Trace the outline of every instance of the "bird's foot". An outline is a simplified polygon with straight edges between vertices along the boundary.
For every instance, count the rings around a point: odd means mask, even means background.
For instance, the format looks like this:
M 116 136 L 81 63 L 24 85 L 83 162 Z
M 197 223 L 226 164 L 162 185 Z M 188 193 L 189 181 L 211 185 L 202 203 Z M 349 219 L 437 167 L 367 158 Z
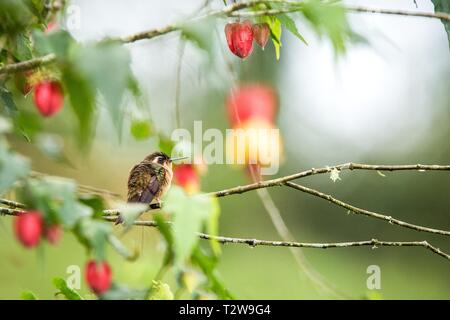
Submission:
M 124 221 L 123 217 L 119 214 L 117 217 L 116 222 L 115 220 L 115 225 L 122 224 Z

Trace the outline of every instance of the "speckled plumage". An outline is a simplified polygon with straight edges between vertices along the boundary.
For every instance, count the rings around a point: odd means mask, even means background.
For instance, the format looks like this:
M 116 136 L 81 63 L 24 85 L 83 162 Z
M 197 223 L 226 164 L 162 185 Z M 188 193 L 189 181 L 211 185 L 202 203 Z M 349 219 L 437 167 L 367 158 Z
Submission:
M 161 152 L 155 152 L 144 159 L 143 161 L 136 165 L 131 169 L 128 181 L 128 202 L 136 202 L 149 204 L 152 202 L 160 202 L 161 198 L 171 185 L 172 175 L 172 163 L 169 156 Z

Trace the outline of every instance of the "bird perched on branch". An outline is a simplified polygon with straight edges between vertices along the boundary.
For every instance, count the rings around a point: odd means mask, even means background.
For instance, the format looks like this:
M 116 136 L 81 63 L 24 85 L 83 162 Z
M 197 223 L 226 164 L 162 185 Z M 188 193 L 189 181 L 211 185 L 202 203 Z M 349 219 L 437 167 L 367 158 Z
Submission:
M 166 154 L 162 152 L 154 152 L 146 157 L 131 169 L 128 180 L 128 190 L 127 201 L 130 203 L 144 203 L 150 205 L 153 201 L 160 205 L 161 199 L 170 187 L 173 175 L 172 168 L 172 162 L 188 158 L 188 157 L 171 158 Z M 120 216 L 116 222 L 120 224 L 123 220 Z

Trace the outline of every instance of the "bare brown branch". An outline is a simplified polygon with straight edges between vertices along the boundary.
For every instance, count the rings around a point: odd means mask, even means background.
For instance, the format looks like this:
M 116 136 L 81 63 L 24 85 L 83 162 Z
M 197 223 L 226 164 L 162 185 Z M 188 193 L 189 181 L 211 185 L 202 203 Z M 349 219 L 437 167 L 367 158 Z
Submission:
M 329 173 L 335 170 L 360 170 L 383 171 L 450 171 L 450 165 L 424 165 L 420 164 L 402 165 L 374 165 L 354 163 L 346 163 L 331 167 L 315 168 L 275 179 L 258 182 L 209 193 L 210 196 L 222 197 L 246 192 L 259 189 L 277 186 L 288 186 L 295 189 L 321 198 L 341 207 L 345 208 L 351 212 L 367 216 L 385 221 L 391 224 L 396 225 L 418 231 L 442 235 L 446 236 L 450 236 L 450 231 L 426 227 L 414 224 L 397 219 L 390 216 L 374 212 L 351 205 L 335 198 L 328 194 L 291 182 L 293 180 L 319 174 Z M 21 212 L 18 208 L 25 209 L 24 205 L 10 200 L 2 199 L 0 202 L 10 208 L 0 208 L 0 214 L 15 215 Z M 104 211 L 105 216 L 115 216 L 119 215 L 119 211 L 114 209 Z M 162 208 L 157 204 L 153 204 L 149 206 L 149 211 Z
M 337 199 L 328 194 L 323 193 L 314 189 L 310 188 L 288 181 L 285 184 L 290 187 L 303 192 L 319 197 L 328 201 L 334 204 L 344 208 L 355 214 L 359 214 L 382 220 L 383 220 L 391 224 L 397 225 L 418 231 L 450 236 L 450 231 L 448 231 L 430 228 L 417 225 L 402 221 L 389 216 L 374 212 L 360 208 L 354 206 Z
M 352 163 L 347 163 L 334 166 L 319 168 L 318 169 L 314 168 L 290 175 L 274 179 L 257 182 L 242 186 L 239 186 L 223 190 L 209 193 L 211 195 L 221 197 L 235 194 L 239 194 L 257 189 L 278 186 L 283 186 L 285 182 L 294 180 L 314 175 L 329 173 L 334 169 L 341 171 L 346 170 L 362 170 L 385 171 L 405 171 L 409 170 L 416 171 L 431 171 L 435 170 L 442 171 L 450 171 L 450 165 L 424 165 L 420 164 L 402 165 L 375 165 Z
M 318 249 L 341 248 L 368 246 L 372 247 L 374 249 L 385 246 L 388 247 L 422 247 L 449 260 L 450 260 L 450 255 L 444 252 L 438 248 L 430 244 L 426 241 L 382 241 L 375 239 L 362 241 L 326 243 L 310 243 L 287 241 L 280 241 L 262 240 L 250 238 L 242 238 L 219 236 L 215 236 L 203 233 L 198 233 L 198 235 L 201 239 L 217 241 L 222 244 L 245 244 L 252 247 L 263 246 L 297 248 L 311 248 Z M 135 221 L 134 224 L 138 226 L 157 227 L 158 225 L 156 221 L 149 220 L 151 221 Z M 117 218 L 109 217 L 108 216 L 107 221 L 115 222 Z

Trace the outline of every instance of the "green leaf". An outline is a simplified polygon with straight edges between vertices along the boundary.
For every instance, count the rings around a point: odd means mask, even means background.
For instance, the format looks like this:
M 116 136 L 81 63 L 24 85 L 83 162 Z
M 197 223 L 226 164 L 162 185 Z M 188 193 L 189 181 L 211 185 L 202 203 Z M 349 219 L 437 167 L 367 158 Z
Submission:
M 18 109 L 12 97 L 12 95 L 10 91 L 6 88 L 2 86 L 0 86 L 0 98 L 5 109 L 6 113 L 9 117 L 13 117 L 17 114 L 18 110 Z
M 44 4 L 44 2 L 40 0 L 29 0 L 25 3 L 27 3 L 28 7 L 30 7 L 33 12 L 37 15 L 43 14 L 42 13 L 45 7 Z
M 157 222 L 158 228 L 161 234 L 164 238 L 168 246 L 168 250 L 170 253 L 171 256 L 174 250 L 174 240 L 172 232 L 168 223 L 165 219 L 163 215 L 161 213 L 157 213 L 155 216 L 155 221 Z
M 38 30 L 33 31 L 34 46 L 36 51 L 38 55 L 42 56 L 50 53 L 54 53 L 58 58 L 63 60 L 66 59 L 70 50 L 72 45 L 76 42 L 72 37 L 66 30 L 59 29 L 48 33 Z
M 79 197 L 79 202 L 89 207 L 93 210 L 94 214 L 93 217 L 96 218 L 102 218 L 103 216 L 103 211 L 105 208 L 105 204 L 102 197 L 101 196 L 89 193 L 82 193 Z
M 149 300 L 173 300 L 174 296 L 171 290 L 169 285 L 160 281 L 153 281 L 153 284 L 151 289 L 151 293 L 148 299 Z
M 124 228 L 125 226 L 125 231 L 128 231 L 133 225 L 133 224 L 139 216 L 143 213 L 148 210 L 148 206 L 147 204 L 139 203 L 127 203 L 119 206 L 118 209 L 123 220 Z
M 43 117 L 36 116 L 35 112 L 24 109 L 21 109 L 13 119 L 14 125 L 14 130 L 17 135 L 22 135 L 29 143 L 33 139 L 35 135 L 39 133 L 42 129 Z
M 215 268 L 218 260 L 214 257 L 209 256 L 205 253 L 202 250 L 198 245 L 193 252 L 192 258 L 192 262 L 198 266 L 199 266 L 202 271 L 205 275 L 207 277 L 210 289 L 212 291 L 221 299 L 235 299 L 232 295 L 228 290 L 218 274 Z
M 38 300 L 38 297 L 31 291 L 24 291 L 23 293 L 22 291 L 21 298 L 23 300 Z
M 32 22 L 36 20 L 29 8 L 26 6 L 26 2 L 22 1 L 12 0 L 2 0 L 0 3 L 0 34 L 10 34 L 17 33 L 23 30 L 28 27 Z
M 64 279 L 57 277 L 53 279 L 53 285 L 58 289 L 60 293 L 64 295 L 66 299 L 71 300 L 84 300 L 78 292 L 69 287 Z
M 275 48 L 276 55 L 276 59 L 279 60 L 280 58 L 280 49 L 282 45 L 281 40 L 282 29 L 281 25 L 281 21 L 276 17 L 271 16 L 269 17 L 264 17 L 266 23 L 267 22 L 268 23 L 270 30 L 271 38 Z
M 164 135 L 160 134 L 159 137 L 159 143 L 158 145 L 160 150 L 165 153 L 169 155 L 170 155 L 174 146 L 174 142 Z
M 277 15 L 278 18 L 284 27 L 294 35 L 307 45 L 309 45 L 308 44 L 304 38 L 299 32 L 298 30 L 295 22 L 289 15 L 285 14 L 284 14 Z
M 140 289 L 136 289 L 130 288 L 121 284 L 113 283 L 110 289 L 99 297 L 103 300 L 144 300 L 147 298 L 150 288 Z
M 108 234 L 108 241 L 115 251 L 124 258 L 129 261 L 134 261 L 139 257 L 139 253 L 137 249 L 135 247 L 135 250 L 131 252 L 119 239 L 119 238 L 112 234 Z
M 15 40 L 15 47 L 13 53 L 14 57 L 19 61 L 28 60 L 32 58 L 31 43 L 31 41 L 29 37 L 24 33 L 20 33 L 16 35 Z
M 108 240 L 109 235 L 112 231 L 112 227 L 111 223 L 103 221 L 96 220 L 85 218 L 79 223 L 75 232 L 81 242 L 86 245 L 93 254 L 96 259 L 100 261 L 105 259 L 106 253 L 106 247 Z
M 340 3 L 323 3 L 318 0 L 310 0 L 303 3 L 302 12 L 305 17 L 311 24 L 318 34 L 319 36 L 326 35 L 331 41 L 335 50 L 339 54 L 344 53 L 346 49 L 346 40 L 356 39 L 353 32 L 350 28 L 347 18 L 345 9 Z
M 181 287 L 187 289 L 190 295 L 191 294 L 200 287 L 200 285 L 204 282 L 204 278 L 202 274 L 191 268 L 187 268 L 183 270 L 178 274 L 177 281 Z
M 432 1 L 434 5 L 435 12 L 444 12 L 450 14 L 450 1 L 446 0 L 432 0 Z M 450 23 L 449 21 L 445 21 L 442 19 L 441 21 L 443 24 L 447 33 L 449 45 L 449 49 L 450 47 Z
M 214 206 L 209 196 L 203 195 L 189 195 L 184 192 L 183 189 L 177 186 L 173 186 L 169 191 L 165 198 L 164 210 L 172 214 L 173 226 L 174 249 L 175 255 L 175 265 L 180 268 L 187 260 L 198 241 L 198 237 L 197 233 L 200 232 L 214 210 Z
M 203 19 L 198 21 L 189 23 L 182 26 L 181 30 L 183 38 L 195 44 L 199 48 L 205 51 L 208 55 L 210 62 L 213 58 L 213 34 L 215 23 L 213 19 Z
M 46 20 L 47 16 L 47 10 L 45 10 L 45 4 L 43 1 L 37 0 L 22 0 L 27 6 L 37 19 L 40 26 Z
M 87 79 L 80 73 L 75 63 L 65 67 L 63 70 L 63 78 L 66 90 L 69 96 L 69 100 L 72 108 L 78 120 L 78 124 L 79 126 L 77 138 L 79 146 L 85 151 L 89 149 L 90 144 L 94 129 L 94 121 L 95 93 Z
M 151 124 L 149 120 L 133 120 L 131 125 L 131 129 L 130 130 L 133 137 L 137 140 L 145 140 L 149 138 L 151 136 L 152 132 L 152 128 Z
M 130 65 L 131 58 L 127 49 L 123 45 L 113 42 L 106 42 L 87 46 L 79 50 L 76 60 L 76 64 L 80 71 L 95 89 L 96 87 L 105 99 L 107 109 L 117 130 L 118 136 L 121 137 L 124 115 L 124 111 L 122 102 L 124 94 L 130 83 L 130 78 L 133 77 L 131 72 Z
M 55 223 L 60 223 L 67 228 L 72 228 L 83 218 L 92 216 L 92 209 L 78 202 L 76 197 L 77 187 L 73 180 L 55 177 L 43 177 L 38 179 L 29 179 L 27 184 L 23 188 L 19 190 L 19 197 L 28 207 L 37 209 L 42 212 L 49 221 Z
M 8 146 L 4 140 L 0 138 L 0 195 L 4 194 L 7 191 L 12 187 L 15 182 L 19 180 L 24 178 L 28 173 L 30 168 L 29 160 L 20 155 L 10 151 Z
M 367 291 L 366 295 L 362 298 L 364 299 L 369 300 L 383 300 L 384 298 L 382 294 L 379 291 L 375 290 L 370 290 L 372 291 Z

